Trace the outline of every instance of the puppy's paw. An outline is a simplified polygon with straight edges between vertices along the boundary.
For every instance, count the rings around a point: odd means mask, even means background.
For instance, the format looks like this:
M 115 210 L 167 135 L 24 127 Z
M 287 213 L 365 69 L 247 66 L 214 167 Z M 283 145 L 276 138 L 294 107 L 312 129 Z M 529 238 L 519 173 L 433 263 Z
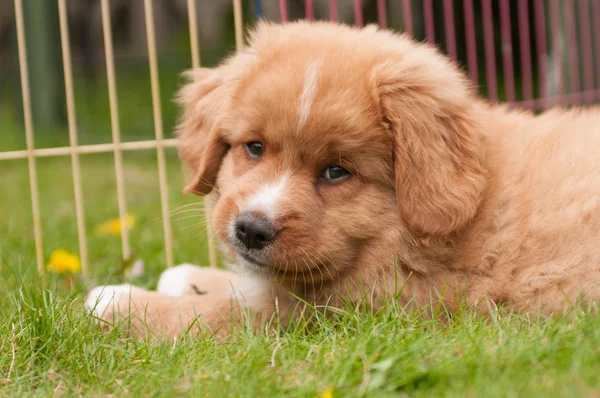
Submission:
M 160 277 L 156 288 L 157 292 L 170 296 L 177 297 L 196 294 L 205 292 L 199 292 L 194 283 L 198 276 L 204 270 L 200 267 L 185 263 L 168 269 L 163 272 Z
M 211 293 L 226 294 L 232 290 L 232 286 L 240 283 L 242 277 L 233 273 L 215 268 L 201 267 L 188 264 L 182 264 L 164 271 L 161 275 L 157 285 L 157 292 L 170 296 L 177 297 L 189 295 L 201 295 Z
M 107 311 L 118 304 L 119 300 L 129 297 L 133 292 L 143 290 L 134 286 L 127 284 L 121 285 L 109 285 L 96 287 L 89 292 L 85 302 L 85 308 L 96 316 L 101 318 L 106 315 Z

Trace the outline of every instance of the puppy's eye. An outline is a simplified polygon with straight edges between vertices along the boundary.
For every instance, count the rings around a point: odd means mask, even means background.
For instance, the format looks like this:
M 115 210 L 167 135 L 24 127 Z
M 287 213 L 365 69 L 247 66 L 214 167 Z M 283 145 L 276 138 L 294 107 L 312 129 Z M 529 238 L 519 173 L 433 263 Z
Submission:
M 262 143 L 256 141 L 254 142 L 250 142 L 245 144 L 245 148 L 247 153 L 250 158 L 255 159 L 260 159 L 262 156 L 264 151 L 264 147 Z
M 337 183 L 342 181 L 351 175 L 349 171 L 342 167 L 337 165 L 331 165 L 324 169 L 320 176 L 321 179 L 327 182 L 332 183 Z

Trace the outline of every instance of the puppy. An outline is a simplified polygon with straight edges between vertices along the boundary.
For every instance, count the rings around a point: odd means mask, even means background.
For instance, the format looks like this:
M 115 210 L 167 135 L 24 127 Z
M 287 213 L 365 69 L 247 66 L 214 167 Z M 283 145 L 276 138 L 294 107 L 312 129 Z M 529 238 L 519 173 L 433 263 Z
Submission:
M 178 128 L 180 156 L 188 172 L 187 192 L 199 195 L 217 194 L 212 222 L 220 240 L 242 274 L 184 265 L 165 271 L 156 293 L 128 286 L 108 286 L 93 290 L 86 305 L 102 318 L 129 317 L 138 334 L 150 329 L 172 336 L 196 326 L 225 335 L 243 314 L 251 313 L 255 325 L 278 316 L 283 323 L 297 315 L 298 302 L 334 306 L 366 299 L 375 308 L 391 296 L 420 307 L 440 298 L 451 311 L 463 302 L 485 310 L 484 299 L 521 311 L 561 312 L 578 301 L 595 302 L 600 298 L 600 110 L 554 110 L 538 115 L 480 101 L 460 69 L 432 47 L 371 26 L 361 30 L 330 23 L 299 22 L 280 25 L 261 23 L 251 35 L 249 45 L 216 68 L 189 71 L 190 82 L 179 93 L 183 114 Z

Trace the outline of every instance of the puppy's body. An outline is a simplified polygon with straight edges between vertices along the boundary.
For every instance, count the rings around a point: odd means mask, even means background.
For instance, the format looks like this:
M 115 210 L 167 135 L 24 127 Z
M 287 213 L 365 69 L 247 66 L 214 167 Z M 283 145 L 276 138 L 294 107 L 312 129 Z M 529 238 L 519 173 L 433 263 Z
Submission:
M 600 143 L 600 113 L 598 109 L 562 111 L 553 110 L 538 116 L 517 112 L 509 112 L 501 106 L 486 109 L 486 122 L 490 138 L 486 156 L 486 168 L 490 173 L 487 191 L 474 220 L 460 235 L 454 263 L 485 273 L 488 281 L 472 293 L 477 297 L 486 296 L 509 303 L 519 310 L 530 310 L 541 308 L 549 312 L 563 309 L 579 297 L 596 300 L 600 293 L 600 172 L 596 171 L 600 162 L 598 150 Z
M 180 154 L 190 173 L 188 191 L 206 195 L 216 186 L 219 198 L 214 211 L 214 226 L 228 253 L 251 277 L 198 269 L 180 277 L 187 283 L 206 286 L 206 295 L 165 299 L 161 293 L 109 288 L 104 295 L 116 292 L 117 312 L 105 304 L 95 311 L 107 317 L 129 314 L 131 306 L 145 308 L 144 316 L 163 332 L 178 333 L 201 315 L 209 328 L 219 327 L 240 316 L 240 307 L 257 311 L 261 320 L 276 314 L 285 320 L 295 306 L 294 295 L 317 305 L 339 305 L 345 300 L 369 300 L 376 306 L 404 286 L 398 300 L 421 306 L 441 296 L 451 310 L 462 299 L 475 306 L 486 298 L 525 311 L 540 309 L 548 312 L 565 309 L 576 300 L 598 301 L 600 278 L 600 114 L 598 109 L 549 112 L 539 116 L 477 101 L 464 77 L 443 57 L 430 48 L 370 27 L 361 31 L 336 25 L 297 23 L 284 26 L 261 25 L 251 38 L 250 49 L 241 52 L 216 69 L 191 72 L 192 82 L 181 91 L 184 112 L 180 126 Z M 102 294 L 96 289 L 89 302 Z M 223 290 L 223 282 L 236 287 Z

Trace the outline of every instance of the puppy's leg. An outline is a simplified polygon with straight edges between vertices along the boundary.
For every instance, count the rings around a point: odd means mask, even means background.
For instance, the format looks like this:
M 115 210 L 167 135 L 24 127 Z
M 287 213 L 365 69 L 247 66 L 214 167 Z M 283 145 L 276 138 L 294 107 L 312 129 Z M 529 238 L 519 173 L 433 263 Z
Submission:
M 97 287 L 91 291 L 86 302 L 86 307 L 98 317 L 109 323 L 126 318 L 129 332 L 140 337 L 155 335 L 162 337 L 176 336 L 187 330 L 194 331 L 201 329 L 221 337 L 227 336 L 232 329 L 240 326 L 249 320 L 257 328 L 263 321 L 270 320 L 276 311 L 275 297 L 267 284 L 255 282 L 240 287 L 240 291 L 233 294 L 229 292 L 214 292 L 201 295 L 190 295 L 179 297 L 174 297 L 126 285 Z M 283 308 L 282 313 L 286 313 L 289 301 L 278 298 L 278 309 Z
M 214 268 L 202 267 L 189 264 L 182 264 L 166 270 L 161 274 L 157 286 L 157 292 L 170 296 L 177 297 L 188 295 L 196 295 L 209 294 L 213 292 L 232 292 L 243 288 L 250 283 L 249 279 L 242 275 Z
M 120 285 L 108 285 L 95 287 L 89 292 L 84 304 L 86 309 L 98 317 L 102 317 L 105 312 L 115 301 L 119 301 L 123 296 L 129 296 L 133 293 L 145 292 L 145 290 L 129 284 L 122 284 Z

